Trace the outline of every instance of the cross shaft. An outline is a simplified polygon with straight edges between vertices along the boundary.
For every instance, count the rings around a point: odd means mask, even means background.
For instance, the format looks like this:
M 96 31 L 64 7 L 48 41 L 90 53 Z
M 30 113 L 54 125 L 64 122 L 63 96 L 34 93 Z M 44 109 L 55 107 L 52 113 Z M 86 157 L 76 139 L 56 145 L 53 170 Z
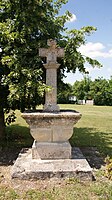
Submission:
M 57 57 L 63 57 L 64 55 L 64 49 L 62 48 L 58 48 L 56 45 L 56 41 L 52 40 L 48 40 L 47 45 L 48 43 L 49 48 L 40 48 L 39 51 L 39 56 L 42 57 L 46 57 L 47 59 L 46 65 L 45 63 L 44 66 L 46 69 L 46 85 L 50 86 L 51 88 L 51 90 L 45 94 L 45 101 L 44 110 L 47 111 L 59 111 L 59 106 L 57 104 L 57 69 L 59 68 L 60 64 L 58 64 L 57 59 Z

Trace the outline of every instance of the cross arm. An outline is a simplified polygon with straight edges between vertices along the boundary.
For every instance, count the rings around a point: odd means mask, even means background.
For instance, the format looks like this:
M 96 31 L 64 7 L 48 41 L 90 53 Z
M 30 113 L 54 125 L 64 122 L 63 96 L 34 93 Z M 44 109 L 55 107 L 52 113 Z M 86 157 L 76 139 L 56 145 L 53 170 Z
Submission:
M 39 48 L 39 56 L 42 57 L 47 57 L 47 49 L 43 48 Z
M 64 49 L 62 48 L 58 48 L 57 51 L 57 57 L 64 57 Z

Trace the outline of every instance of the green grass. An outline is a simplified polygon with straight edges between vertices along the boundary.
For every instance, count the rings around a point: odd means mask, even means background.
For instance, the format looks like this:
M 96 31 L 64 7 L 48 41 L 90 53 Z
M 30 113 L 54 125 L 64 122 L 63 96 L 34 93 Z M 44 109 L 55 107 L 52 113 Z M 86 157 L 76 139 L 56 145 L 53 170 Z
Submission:
M 0 200 L 17 200 L 19 196 L 14 190 L 14 189 L 3 187 L 1 187 L 0 190 Z
M 60 180 L 59 183 L 51 181 L 51 185 L 49 187 L 49 181 L 44 185 L 43 181 L 43 187 L 38 180 L 35 187 L 31 185 L 31 189 L 22 189 L 22 180 L 21 183 L 21 190 L 16 188 L 15 190 L 13 187 L 15 185 L 9 185 L 5 182 L 6 186 L 0 184 L 0 199 L 6 200 L 66 200 L 112 200 L 112 181 L 111 181 L 104 177 L 104 171 L 100 169 L 95 173 L 96 177 L 96 181 L 90 182 L 89 181 L 83 182 L 73 178 L 71 179 Z M 112 156 L 112 107 L 99 106 L 75 105 L 59 105 L 63 109 L 73 109 L 78 111 L 82 113 L 82 117 L 79 122 L 75 125 L 72 138 L 70 140 L 71 146 L 88 147 L 93 147 L 93 146 L 97 147 L 100 152 L 106 157 L 107 155 Z M 21 117 L 21 113 L 18 111 L 16 111 L 17 121 L 13 124 L 7 128 L 7 141 L 5 144 L 8 148 L 12 148 L 16 149 L 17 147 L 21 148 L 26 147 L 31 147 L 33 140 L 30 134 L 29 128 L 25 121 Z M 2 179 L 0 176 L 0 183 Z M 39 183 L 41 186 L 38 186 Z
M 103 106 L 93 106 L 85 105 L 81 106 L 77 105 L 61 105 L 62 108 L 74 109 L 82 113 L 82 117 L 79 122 L 75 125 L 74 130 L 74 132 L 72 137 L 70 140 L 72 146 L 87 147 L 97 147 L 100 152 L 106 156 L 108 156 L 106 155 L 112 156 L 112 105 L 111 107 Z
M 94 111 L 93 109 L 91 110 L 84 111 L 82 119 L 78 127 L 76 128 L 79 128 L 79 136 L 78 140 L 80 140 L 80 144 L 84 146 L 96 146 L 104 155 L 108 155 L 112 156 L 112 107 L 94 107 Z M 82 141 L 81 139 L 82 137 Z
M 80 182 L 74 179 L 74 181 L 72 178 L 72 181 L 68 179 L 69 180 L 63 180 L 65 181 L 60 184 L 54 185 L 53 187 L 44 189 L 30 189 L 26 191 L 22 191 L 22 192 L 16 190 L 16 192 L 14 189 L 5 187 L 0 188 L 0 199 L 3 200 L 112 200 L 112 186 L 111 182 L 96 182 Z

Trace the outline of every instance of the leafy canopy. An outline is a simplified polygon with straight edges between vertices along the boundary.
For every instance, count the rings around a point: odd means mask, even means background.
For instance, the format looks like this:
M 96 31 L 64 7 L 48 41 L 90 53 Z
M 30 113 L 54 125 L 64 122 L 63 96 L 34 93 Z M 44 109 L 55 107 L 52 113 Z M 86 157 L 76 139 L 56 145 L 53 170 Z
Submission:
M 112 78 L 111 76 L 109 80 L 107 80 L 101 77 L 98 78 L 93 81 L 92 81 L 90 77 L 86 76 L 88 77 L 85 76 L 83 80 L 75 82 L 72 88 L 72 93 L 75 97 L 76 95 L 77 100 L 84 100 L 82 99 L 88 100 L 89 98 L 89 100 L 93 99 L 95 105 L 103 105 L 112 106 Z
M 79 47 L 86 42 L 86 36 L 89 35 L 96 30 L 95 28 L 90 26 L 81 28 L 79 31 L 75 29 L 67 32 L 65 25 L 66 21 L 73 15 L 68 11 L 63 15 L 59 17 L 60 8 L 61 10 L 62 5 L 67 3 L 67 0 L 28 0 L 0 0 L 0 46 L 1 52 L 0 75 L 0 95 L 2 96 L 4 93 L 4 88 L 6 92 L 4 98 L 6 103 L 2 106 L 7 110 L 14 109 L 19 109 L 23 112 L 26 108 L 31 109 L 35 109 L 36 105 L 38 105 L 43 102 L 42 96 L 47 88 L 45 84 L 45 71 L 43 67 L 43 62 L 39 56 L 38 51 L 40 47 L 45 47 L 47 43 L 47 39 L 53 38 L 57 40 L 58 45 L 65 48 L 65 55 L 64 59 L 61 59 L 57 62 L 60 62 L 60 68 L 58 71 L 58 81 L 61 87 L 61 85 L 65 70 L 68 72 L 75 72 L 78 67 L 80 72 L 87 73 L 84 65 L 86 62 L 90 63 L 93 67 L 97 66 L 99 67 L 101 66 L 99 62 L 88 57 L 83 56 L 78 50 Z

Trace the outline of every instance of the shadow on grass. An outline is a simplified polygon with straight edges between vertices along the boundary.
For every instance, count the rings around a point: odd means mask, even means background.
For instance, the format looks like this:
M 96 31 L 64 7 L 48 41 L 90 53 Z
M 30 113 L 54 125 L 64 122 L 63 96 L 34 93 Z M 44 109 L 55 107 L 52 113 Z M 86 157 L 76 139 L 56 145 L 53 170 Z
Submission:
M 71 145 L 76 147 L 80 147 L 80 148 L 87 159 L 91 166 L 96 168 L 100 168 L 103 163 L 104 165 L 104 159 L 107 155 L 112 156 L 112 134 L 110 133 L 99 132 L 95 129 L 91 128 L 87 128 L 83 127 L 85 128 L 74 128 L 74 132 L 73 135 L 70 140 Z M 22 148 L 29 148 L 32 146 L 33 140 L 32 136 L 30 135 L 30 131 L 28 127 L 26 127 L 18 125 L 12 125 L 6 128 L 6 140 L 1 143 L 0 148 L 0 165 L 12 165 L 18 156 L 18 155 Z M 102 157 L 103 159 L 100 158 Z
M 0 149 L 0 165 L 12 165 L 18 156 L 22 148 L 30 148 L 32 146 L 33 140 L 32 135 L 31 137 L 30 131 L 28 127 L 20 126 L 16 124 L 17 125 L 13 125 L 6 127 L 6 138 L 5 140 L 1 142 Z
M 72 137 L 70 138 L 70 142 L 72 146 L 83 147 L 97 147 L 100 152 L 101 153 L 105 156 L 110 155 L 108 156 L 112 156 L 112 133 L 99 132 L 97 129 L 91 128 L 76 128 L 75 126 Z
M 103 163 L 104 165 L 104 160 L 107 155 L 111 157 L 112 155 L 112 133 L 98 132 L 99 131 L 93 128 L 76 128 L 75 126 L 72 137 L 70 138 L 70 142 L 73 147 L 80 147 L 84 155 L 87 159 L 91 166 L 91 167 L 100 168 Z

